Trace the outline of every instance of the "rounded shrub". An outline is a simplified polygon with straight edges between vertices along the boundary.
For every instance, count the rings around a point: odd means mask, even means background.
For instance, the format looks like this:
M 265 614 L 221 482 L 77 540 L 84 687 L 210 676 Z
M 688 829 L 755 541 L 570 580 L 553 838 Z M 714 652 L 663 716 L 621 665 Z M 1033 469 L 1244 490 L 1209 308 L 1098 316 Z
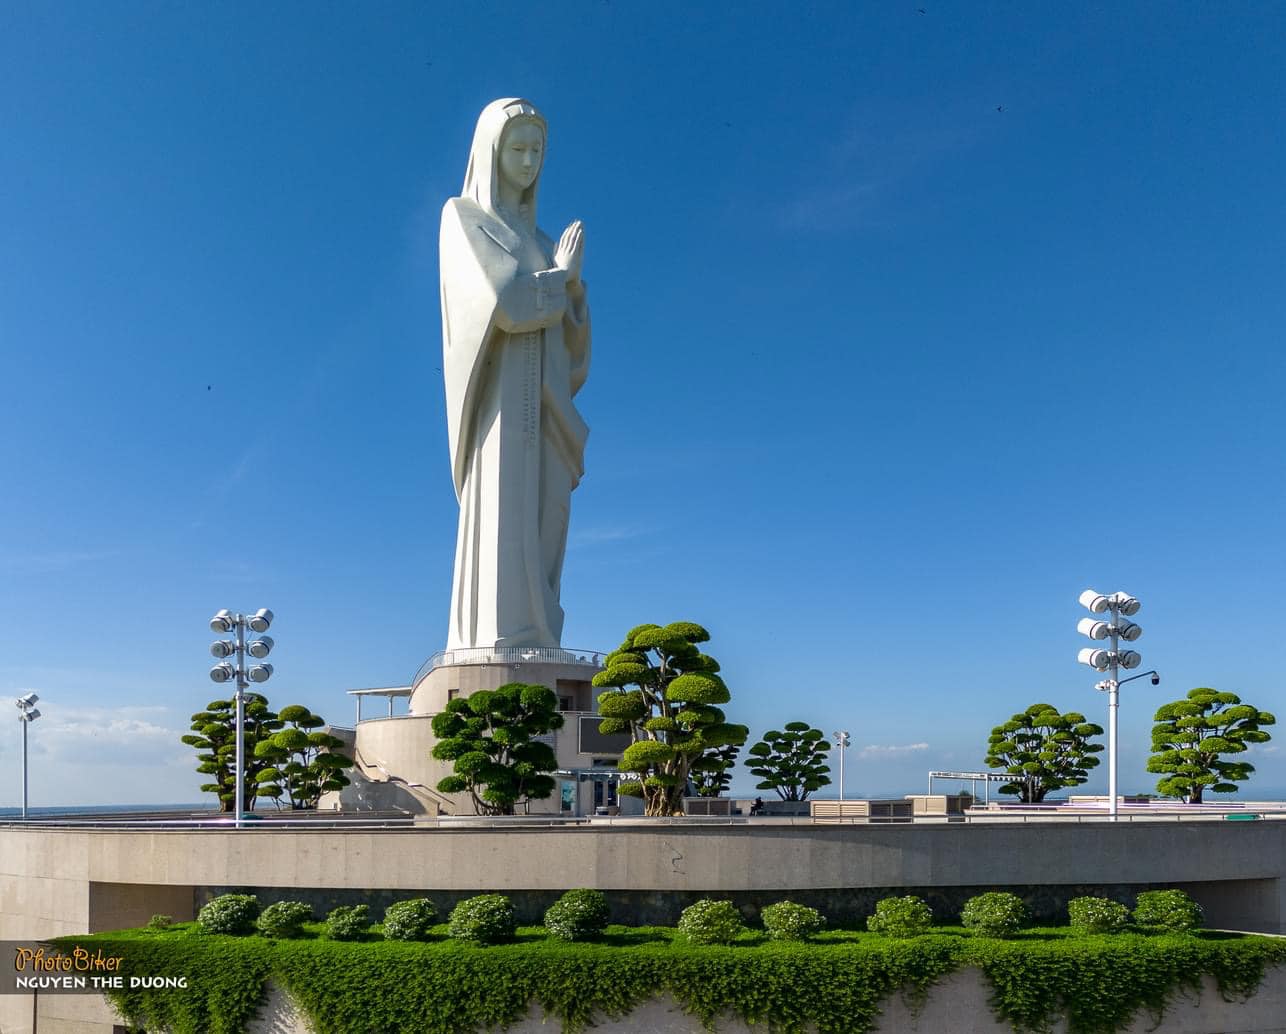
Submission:
M 609 920 L 610 914 L 606 897 L 602 892 L 593 889 L 581 888 L 568 891 L 545 912 L 544 925 L 552 936 L 565 941 L 588 941 L 601 936 Z
M 1024 926 L 1029 918 L 1028 910 L 1020 898 L 1013 894 L 1005 892 L 990 892 L 973 897 L 967 901 L 961 913 L 962 924 L 977 935 L 1000 938 L 1011 936 Z
M 158 933 L 168 931 L 173 925 L 174 921 L 172 916 L 165 914 L 153 914 L 146 925 L 146 931 L 153 933 Z
M 386 909 L 383 920 L 383 930 L 385 938 L 390 940 L 421 941 L 428 939 L 431 928 L 438 920 L 438 911 L 429 899 L 419 898 L 396 902 Z
M 360 940 L 368 932 L 370 925 L 369 906 L 365 904 L 348 906 L 340 906 L 332 910 L 327 916 L 325 929 L 327 938 L 341 941 Z
M 1073 931 L 1083 934 L 1105 934 L 1118 933 L 1126 927 L 1129 921 L 1129 911 L 1124 905 L 1103 897 L 1078 897 L 1068 902 L 1069 925 Z
M 1135 922 L 1141 926 L 1160 928 L 1170 932 L 1188 932 L 1199 928 L 1205 919 L 1201 906 L 1182 890 L 1173 890 L 1150 891 L 1139 893 L 1133 914 Z
M 825 920 L 819 911 L 811 907 L 788 901 L 784 901 L 765 907 L 761 912 L 761 918 L 764 926 L 770 937 L 775 940 L 802 941 L 821 930 L 825 924 Z
M 452 910 L 449 917 L 449 934 L 454 939 L 480 944 L 493 944 L 512 938 L 516 929 L 516 915 L 512 903 L 506 896 L 498 894 L 485 894 L 460 901 Z
M 303 924 L 314 919 L 311 907 L 305 903 L 297 901 L 281 901 L 272 904 L 263 909 L 256 923 L 258 931 L 266 937 L 282 939 L 299 938 L 303 933 Z
M 867 919 L 867 928 L 872 932 L 895 938 L 911 938 L 927 932 L 933 924 L 933 913 L 924 900 L 914 895 L 881 899 L 877 904 L 875 913 Z
M 747 929 L 741 915 L 731 901 L 703 899 L 682 910 L 677 929 L 694 944 L 729 944 Z
M 260 913 L 260 905 L 255 895 L 235 894 L 227 894 L 216 897 L 202 907 L 197 916 L 197 922 L 203 933 L 242 936 L 254 933 L 256 920 Z

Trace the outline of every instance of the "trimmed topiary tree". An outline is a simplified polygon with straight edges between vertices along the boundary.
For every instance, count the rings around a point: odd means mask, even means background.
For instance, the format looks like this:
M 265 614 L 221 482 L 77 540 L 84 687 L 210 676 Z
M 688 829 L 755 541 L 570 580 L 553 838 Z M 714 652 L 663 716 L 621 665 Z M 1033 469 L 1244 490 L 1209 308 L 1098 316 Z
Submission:
M 990 892 L 973 897 L 967 901 L 961 913 L 962 925 L 977 935 L 998 938 L 1008 937 L 1019 931 L 1029 920 L 1029 912 L 1022 900 L 1014 894 L 1005 892 Z
M 821 930 L 825 925 L 825 919 L 817 909 L 788 901 L 784 901 L 765 907 L 761 912 L 761 918 L 766 931 L 772 940 L 803 941 Z
M 867 918 L 867 927 L 869 931 L 893 938 L 911 938 L 927 932 L 932 927 L 933 917 L 931 909 L 924 900 L 914 895 L 884 898 L 877 903 L 875 913 Z
M 198 927 L 205 933 L 244 936 L 255 932 L 255 923 L 260 913 L 260 905 L 255 895 L 235 894 L 225 894 L 214 898 L 200 909 L 197 918 Z
M 438 911 L 430 899 L 418 898 L 397 902 L 389 906 L 385 912 L 382 925 L 385 938 L 390 940 L 423 941 L 428 939 L 431 929 L 438 922 Z
M 565 941 L 584 941 L 593 940 L 601 936 L 609 921 L 610 913 L 605 894 L 595 889 L 581 888 L 567 891 L 544 914 L 544 925 L 552 936 Z
M 440 741 L 431 749 L 434 759 L 453 761 L 453 774 L 438 781 L 437 790 L 447 794 L 469 793 L 478 814 L 513 815 L 520 804 L 525 810 L 531 800 L 549 798 L 557 786 L 549 773 L 559 768 L 556 756 L 551 746 L 536 739 L 563 726 L 557 695 L 544 686 L 514 682 L 492 691 L 481 691 L 447 702 L 446 709 L 432 718 L 432 732 Z
M 498 894 L 485 894 L 463 900 L 454 907 L 449 917 L 449 935 L 454 939 L 477 944 L 494 944 L 511 939 L 516 931 L 516 914 L 511 901 L 506 896 Z
M 703 899 L 682 910 L 677 929 L 694 944 L 728 944 L 747 930 L 740 913 L 732 902 L 724 900 Z
M 756 784 L 757 789 L 775 791 L 783 801 L 806 801 L 811 793 L 831 783 L 827 758 L 831 745 L 820 729 L 812 728 L 805 722 L 793 721 L 786 724 L 783 730 L 768 730 L 763 739 L 749 748 L 747 766 L 752 774 L 759 776 L 762 781 Z
M 328 914 L 325 926 L 326 936 L 332 940 L 347 941 L 361 940 L 367 935 L 371 924 L 368 904 L 358 904 L 357 905 L 336 907 Z
M 236 739 L 235 704 L 233 700 L 216 700 L 209 703 L 206 710 L 192 715 L 191 734 L 181 736 L 182 742 L 197 749 L 199 763 L 195 771 L 214 777 L 212 782 L 202 784 L 200 790 L 217 794 L 221 812 L 232 812 L 234 797 Z M 258 744 L 283 727 L 276 713 L 269 709 L 266 696 L 253 692 L 244 692 L 244 776 L 242 810 L 253 809 L 257 797 L 276 797 L 280 791 L 271 783 L 263 783 L 257 777 L 271 765 L 255 754 Z
M 1088 779 L 1088 770 L 1100 764 L 1095 755 L 1104 749 L 1103 745 L 1091 742 L 1091 737 L 1103 734 L 1103 729 L 1075 711 L 1061 714 L 1051 705 L 1038 702 L 991 731 L 985 763 L 988 767 L 1002 769 L 1015 778 L 999 787 L 1001 793 L 1019 796 L 1021 803 L 1038 803 L 1051 791 L 1080 785 Z
M 302 936 L 304 923 L 312 921 L 313 917 L 312 908 L 305 903 L 297 901 L 280 901 L 267 906 L 259 916 L 256 925 L 259 932 L 266 937 L 281 939 L 293 939 Z
M 1158 708 L 1152 733 L 1152 755 L 1147 764 L 1147 771 L 1166 776 L 1156 783 L 1159 793 L 1182 798 L 1191 803 L 1201 803 L 1206 788 L 1218 793 L 1231 793 L 1237 790 L 1236 783 L 1247 780 L 1255 767 L 1244 761 L 1223 760 L 1225 756 L 1243 754 L 1251 744 L 1268 742 L 1272 737 L 1260 727 L 1275 724 L 1275 715 L 1242 703 L 1237 695 L 1208 688 L 1194 688 L 1182 699 Z
M 1140 892 L 1133 914 L 1135 922 L 1141 926 L 1158 928 L 1175 933 L 1191 932 L 1201 927 L 1204 920 L 1202 907 L 1181 889 Z
M 728 723 L 720 705 L 730 701 L 730 692 L 718 674 L 719 662 L 701 652 L 697 644 L 709 641 L 709 632 L 692 622 L 677 622 L 663 627 L 651 624 L 637 626 L 628 632 L 620 647 L 605 658 L 606 669 L 594 675 L 593 685 L 608 691 L 599 695 L 600 731 L 606 735 L 630 734 L 633 741 L 624 751 L 618 765 L 622 771 L 637 773 L 640 779 L 620 782 L 618 793 L 642 795 L 647 816 L 682 815 L 682 798 L 694 765 L 719 748 L 745 743 L 747 727 Z
M 735 765 L 740 749 L 739 744 L 729 744 L 706 752 L 690 764 L 689 775 L 697 795 L 704 797 L 718 797 L 730 790 L 731 772 Z
M 284 797 L 292 810 L 315 809 L 323 793 L 340 790 L 350 782 L 343 770 L 353 766 L 353 760 L 337 749 L 343 746 L 343 740 L 323 731 L 325 720 L 302 705 L 290 705 L 279 711 L 278 720 L 287 726 L 261 740 L 253 747 L 255 756 L 268 766 L 256 775 L 259 796 Z
M 1129 910 L 1122 904 L 1103 897 L 1079 897 L 1070 900 L 1068 904 L 1069 925 L 1075 932 L 1083 934 L 1105 934 L 1118 933 L 1125 929 L 1129 922 L 1130 916 Z

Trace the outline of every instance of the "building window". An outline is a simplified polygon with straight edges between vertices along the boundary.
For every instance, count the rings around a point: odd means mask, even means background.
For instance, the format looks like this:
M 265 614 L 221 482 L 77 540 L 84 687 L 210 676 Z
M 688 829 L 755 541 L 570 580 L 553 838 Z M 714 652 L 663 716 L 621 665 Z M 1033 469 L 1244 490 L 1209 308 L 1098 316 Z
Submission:
M 461 690 L 457 688 L 452 688 L 447 690 L 447 699 L 448 703 L 459 698 Z
M 563 711 L 570 711 L 574 710 L 574 697 L 567 695 L 561 695 L 559 698 L 559 708 Z

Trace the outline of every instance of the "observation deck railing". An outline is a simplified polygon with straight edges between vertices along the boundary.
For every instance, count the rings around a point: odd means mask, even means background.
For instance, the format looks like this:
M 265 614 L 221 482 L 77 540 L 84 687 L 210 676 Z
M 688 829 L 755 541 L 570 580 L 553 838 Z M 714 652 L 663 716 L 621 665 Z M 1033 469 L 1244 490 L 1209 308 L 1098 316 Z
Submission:
M 510 665 L 526 663 L 539 664 L 582 665 L 593 670 L 601 669 L 604 656 L 604 652 L 560 647 L 515 646 L 511 647 L 481 647 L 439 651 L 428 658 L 419 668 L 411 681 L 412 690 L 429 674 L 437 668 L 458 665 L 503 664 Z

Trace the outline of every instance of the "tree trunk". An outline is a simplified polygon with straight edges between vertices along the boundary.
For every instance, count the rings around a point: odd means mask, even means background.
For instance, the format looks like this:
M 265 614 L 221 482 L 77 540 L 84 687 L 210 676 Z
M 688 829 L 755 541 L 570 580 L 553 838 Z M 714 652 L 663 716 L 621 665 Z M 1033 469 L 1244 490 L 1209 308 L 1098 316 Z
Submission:
M 645 804 L 645 815 L 654 817 L 658 816 L 665 817 L 683 815 L 683 793 L 684 787 L 645 787 L 643 791 L 643 797 Z

